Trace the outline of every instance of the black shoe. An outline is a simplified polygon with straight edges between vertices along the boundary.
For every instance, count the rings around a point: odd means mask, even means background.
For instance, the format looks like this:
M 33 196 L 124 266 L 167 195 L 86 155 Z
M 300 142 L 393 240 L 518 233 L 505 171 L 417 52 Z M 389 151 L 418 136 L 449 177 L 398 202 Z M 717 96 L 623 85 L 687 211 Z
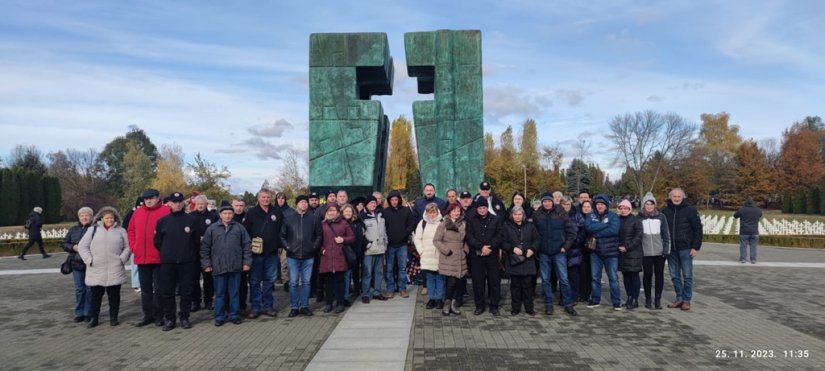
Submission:
M 303 315 L 309 317 L 309 316 L 313 316 L 314 314 L 312 310 L 308 308 L 302 308 L 298 311 Z
M 485 309 L 486 308 L 480 307 L 476 307 L 473 313 L 475 315 L 480 315 L 484 313 Z
M 339 305 L 335 307 L 334 313 L 339 314 L 345 311 L 345 306 L 341 305 Z
M 253 311 L 249 313 L 248 318 L 253 319 L 255 319 L 259 317 L 261 312 Z
M 660 297 L 656 297 L 654 303 L 654 305 L 655 309 L 659 310 L 663 309 L 662 305 L 661 304 L 661 299 Z
M 500 314 L 499 309 L 496 307 L 491 307 L 490 309 L 490 313 L 494 316 L 499 316 Z
M 576 310 L 571 306 L 568 306 L 564 308 L 565 312 L 572 316 L 577 316 L 578 314 Z
M 97 327 L 99 323 L 98 318 L 93 318 L 88 322 L 87 326 L 88 328 L 92 328 Z
M 215 320 L 214 325 L 217 327 L 223 326 L 224 322 L 223 320 Z
M 435 308 L 436 304 L 435 300 L 430 299 L 427 303 L 425 307 L 427 310 L 431 310 L 431 309 Z
M 120 323 L 117 317 L 115 317 L 110 319 L 110 326 L 118 326 Z
M 651 299 L 649 297 L 645 297 L 645 302 L 644 307 L 647 309 L 652 309 Z
M 243 323 L 243 322 L 241 318 L 237 318 L 233 320 L 230 321 L 234 324 L 237 325 L 239 325 Z
M 297 309 L 291 309 L 289 313 L 288 314 L 288 318 L 292 318 L 297 316 L 299 313 Z
M 346 298 L 343 302 L 343 306 L 346 307 L 350 307 L 351 305 L 350 301 L 347 299 Z
M 211 302 L 204 302 L 204 307 L 205 309 L 214 310 L 214 304 Z
M 44 254 L 46 255 L 43 255 L 43 259 L 49 258 L 52 256 L 48 254 Z
M 136 327 L 143 327 L 147 325 L 151 324 L 155 322 L 155 320 L 150 318 L 145 318 L 140 321 L 136 323 L 135 324 Z
M 191 308 L 191 312 L 196 312 L 202 309 L 199 303 L 195 304 L 193 304 Z
M 535 311 L 531 309 L 532 310 L 525 310 L 525 313 L 531 316 L 535 316 L 536 314 L 536 312 Z
M 78 317 L 74 317 L 74 322 L 77 323 L 84 322 L 86 317 L 84 316 L 80 316 Z
M 175 328 L 175 323 L 171 321 L 167 321 L 163 326 L 162 331 L 169 331 Z
M 24 255 L 19 255 L 18 258 L 19 259 L 24 261 L 27 260 Z
M 182 329 L 189 329 L 192 327 L 190 321 L 187 319 L 181 319 L 180 321 L 180 325 Z
M 332 311 L 333 310 L 333 306 L 330 304 L 326 305 L 325 305 L 323 309 L 323 313 L 328 313 Z
M 510 314 L 513 316 L 517 315 L 521 312 L 518 310 L 511 310 Z
M 454 299 L 453 303 L 456 308 L 459 308 L 463 306 L 463 299 L 461 298 L 457 298 L 459 299 Z
M 388 300 L 387 297 L 386 297 L 382 295 L 373 295 L 372 299 L 375 300 L 384 301 Z
M 437 301 L 436 299 L 436 307 L 439 309 L 443 309 L 444 305 L 444 301 L 442 299 L 438 299 Z
M 165 324 L 163 320 L 156 320 L 155 323 L 156 326 L 159 327 L 164 326 Z
M 89 316 L 85 317 L 84 316 L 84 321 L 87 323 L 91 321 L 92 318 Z
M 283 287 L 285 292 L 288 292 L 289 290 L 289 282 L 285 282 L 287 283 L 284 283 Z
M 274 309 L 268 309 L 264 314 L 270 317 L 276 317 L 278 312 Z
M 545 315 L 549 315 L 548 316 L 553 314 L 554 310 L 552 305 L 549 305 L 545 306 Z
M 320 293 L 316 296 L 316 302 L 324 302 L 325 300 L 324 294 Z
M 370 298 L 367 296 L 365 296 L 361 298 L 362 303 L 365 304 L 369 304 L 370 302 Z

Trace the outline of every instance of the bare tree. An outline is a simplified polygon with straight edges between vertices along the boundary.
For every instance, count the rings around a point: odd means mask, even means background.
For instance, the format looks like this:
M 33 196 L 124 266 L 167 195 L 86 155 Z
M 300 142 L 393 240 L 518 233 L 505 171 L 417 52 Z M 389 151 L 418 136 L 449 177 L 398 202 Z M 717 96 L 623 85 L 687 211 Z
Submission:
M 577 158 L 581 160 L 586 162 L 586 158 L 589 156 L 590 150 L 592 146 L 592 141 L 589 141 L 590 133 L 582 133 L 577 136 L 577 140 L 574 144 L 574 149 L 577 155 Z
M 648 110 L 642 112 L 630 113 L 614 117 L 609 124 L 611 132 L 608 137 L 613 143 L 613 149 L 617 151 L 616 162 L 632 170 L 633 183 L 640 198 L 648 191 L 652 191 L 656 183 L 663 161 L 661 161 L 649 170 L 650 174 L 645 174 L 643 170 L 653 157 L 656 152 L 661 152 L 665 158 L 672 159 L 686 152 L 693 141 L 696 129 L 696 125 L 673 113 L 661 114 L 657 112 Z M 650 184 L 645 184 L 646 175 L 652 179 Z
M 293 148 L 289 148 L 284 156 L 281 171 L 276 175 L 274 184 L 275 188 L 280 190 L 286 194 L 288 200 L 293 198 L 299 194 L 308 191 L 308 154 L 299 151 Z

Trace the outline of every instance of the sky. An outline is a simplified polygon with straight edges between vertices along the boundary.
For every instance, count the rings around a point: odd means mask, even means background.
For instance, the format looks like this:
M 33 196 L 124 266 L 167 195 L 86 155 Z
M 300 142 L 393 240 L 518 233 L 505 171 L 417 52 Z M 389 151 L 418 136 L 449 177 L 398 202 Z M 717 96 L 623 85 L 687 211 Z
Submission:
M 391 120 L 401 115 L 412 118 L 412 101 L 432 99 L 432 95 L 417 94 L 415 81 L 406 74 L 403 33 L 444 29 L 481 29 L 485 131 L 497 136 L 510 124 L 517 131 L 527 117 L 537 121 L 540 144 L 561 147 L 567 160 L 577 155 L 574 144 L 580 136 L 592 143 L 587 159 L 610 171 L 612 178 L 620 174 L 605 136 L 611 117 L 643 110 L 676 113 L 699 125 L 701 113 L 728 112 L 744 139 L 781 138 L 782 130 L 809 115 L 825 116 L 825 43 L 822 32 L 825 21 L 825 2 L 813 0 L 787 1 L 483 1 L 248 1 L 226 2 L 182 1 L 0 1 L 0 156 L 6 157 L 15 145 L 35 145 L 45 153 L 69 148 L 98 150 L 134 126 L 144 130 L 156 145 L 179 145 L 190 163 L 196 153 L 231 171 L 231 192 L 254 191 L 281 169 L 283 153 L 289 148 L 308 153 L 308 50 L 310 34 L 326 32 L 386 32 L 395 66 L 394 90 L 392 96 L 376 96 Z

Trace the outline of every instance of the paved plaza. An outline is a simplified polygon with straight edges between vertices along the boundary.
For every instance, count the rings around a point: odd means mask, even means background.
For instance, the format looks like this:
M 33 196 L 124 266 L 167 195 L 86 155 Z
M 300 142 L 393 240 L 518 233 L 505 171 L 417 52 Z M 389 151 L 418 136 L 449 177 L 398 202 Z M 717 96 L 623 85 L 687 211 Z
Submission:
M 342 315 L 323 314 L 313 300 L 316 316 L 286 319 L 286 298 L 283 290 L 277 290 L 277 303 L 281 311 L 277 318 L 265 317 L 215 328 L 209 311 L 194 312 L 192 330 L 174 329 L 166 334 L 156 327 L 136 328 L 131 325 L 140 318 L 139 296 L 126 286 L 122 289 L 121 326 L 109 327 L 105 298 L 101 316 L 102 325 L 92 330 L 72 322 L 73 291 L 71 278 L 56 272 L 64 257 L 61 253 L 45 260 L 33 255 L 25 262 L 12 258 L 0 258 L 0 348 L 0 367 L 9 370 L 53 369 L 321 369 L 500 370 L 557 369 L 804 369 L 825 370 L 825 250 L 813 250 L 760 247 L 759 265 L 737 263 L 738 246 L 706 243 L 695 265 L 696 286 L 691 312 L 669 309 L 614 312 L 609 306 L 593 309 L 577 306 L 579 317 L 569 317 L 558 307 L 554 316 L 509 316 L 509 292 L 507 280 L 502 283 L 503 304 L 502 317 L 473 316 L 469 307 L 459 316 L 443 317 L 438 310 L 425 310 L 423 296 L 364 305 L 359 302 Z M 669 303 L 674 297 L 667 278 L 664 301 Z M 602 303 L 610 303 L 605 288 Z M 537 308 L 542 308 L 540 297 L 536 299 Z

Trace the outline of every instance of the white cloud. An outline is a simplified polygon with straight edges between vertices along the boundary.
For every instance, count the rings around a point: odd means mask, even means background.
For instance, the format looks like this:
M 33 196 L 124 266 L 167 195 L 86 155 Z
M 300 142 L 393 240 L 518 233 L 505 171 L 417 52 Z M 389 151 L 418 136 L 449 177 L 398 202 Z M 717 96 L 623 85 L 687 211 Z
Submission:
M 257 136 L 266 137 L 282 137 L 285 131 L 294 127 L 291 123 L 284 119 L 279 119 L 274 122 L 266 126 L 257 126 L 249 128 L 248 131 L 252 134 Z

